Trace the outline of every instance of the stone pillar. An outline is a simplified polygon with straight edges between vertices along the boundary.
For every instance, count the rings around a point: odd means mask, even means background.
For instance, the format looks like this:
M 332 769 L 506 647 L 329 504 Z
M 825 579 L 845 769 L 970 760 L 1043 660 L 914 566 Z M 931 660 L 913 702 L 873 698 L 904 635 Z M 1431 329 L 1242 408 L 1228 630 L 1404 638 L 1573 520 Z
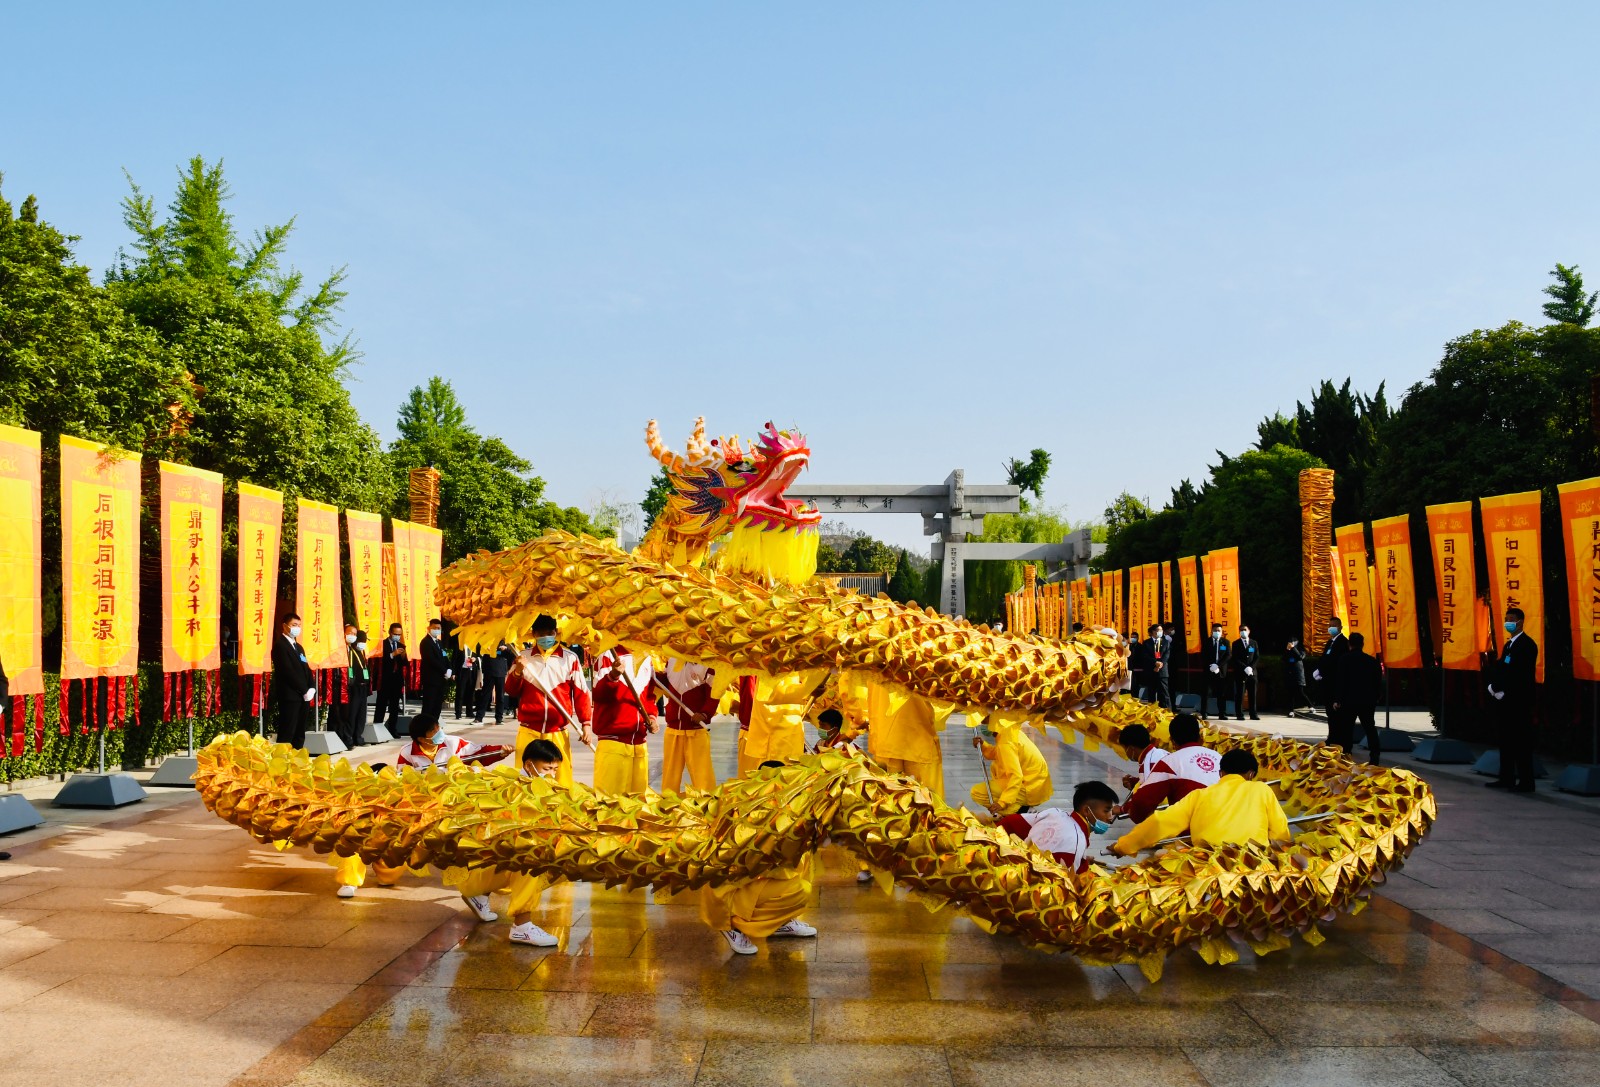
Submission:
M 1299 498 L 1302 515 L 1302 576 L 1303 646 L 1309 651 L 1321 644 L 1333 612 L 1333 586 L 1329 550 L 1333 543 L 1332 512 L 1335 473 L 1333 469 L 1303 469 L 1299 475 Z
M 940 611 L 949 616 L 964 616 L 965 610 L 964 560 L 963 555 L 964 541 L 946 539 L 943 543 L 942 585 Z

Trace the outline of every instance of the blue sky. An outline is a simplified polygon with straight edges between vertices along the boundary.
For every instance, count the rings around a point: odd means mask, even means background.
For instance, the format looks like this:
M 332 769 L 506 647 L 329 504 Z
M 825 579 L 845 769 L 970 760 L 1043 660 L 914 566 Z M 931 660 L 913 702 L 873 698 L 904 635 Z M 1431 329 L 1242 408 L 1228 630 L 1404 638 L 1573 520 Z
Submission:
M 641 434 L 651 416 L 680 442 L 697 413 L 715 430 L 750 434 L 770 417 L 812 436 L 814 482 L 935 482 L 960 465 L 972 482 L 1000 481 L 1002 461 L 1041 445 L 1056 456 L 1046 501 L 1088 518 L 1123 488 L 1159 503 L 1182 477 L 1202 479 L 1216 449 L 1243 450 L 1263 414 L 1290 407 L 1324 376 L 1398 391 L 1425 377 L 1448 337 L 1515 318 L 1536 322 L 1547 269 L 1576 261 L 1600 284 L 1600 228 L 1593 210 L 1599 10 L 1592 5 L 1439 4 L 589 5 L 37 5 L 8 13 L 0 160 L 10 198 L 37 192 L 46 218 L 81 237 L 79 257 L 101 272 L 122 242 L 123 168 L 164 201 L 177 165 L 196 153 L 225 160 L 243 228 L 299 217 L 290 257 L 311 276 L 348 264 L 350 296 L 342 317 L 366 354 L 352 387 L 357 406 L 387 439 L 404 392 L 435 373 L 451 379 L 480 430 L 498 434 L 535 463 L 556 500 L 585 506 L 604 490 L 636 501 L 652 472 Z M 917 522 L 886 518 L 864 527 L 921 548 Z

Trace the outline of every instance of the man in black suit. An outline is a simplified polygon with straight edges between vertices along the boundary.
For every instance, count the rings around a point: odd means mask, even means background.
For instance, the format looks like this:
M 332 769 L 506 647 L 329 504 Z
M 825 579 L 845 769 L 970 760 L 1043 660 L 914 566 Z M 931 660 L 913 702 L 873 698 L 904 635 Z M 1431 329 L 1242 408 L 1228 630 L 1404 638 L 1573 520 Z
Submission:
M 1201 663 L 1205 671 L 1204 684 L 1216 702 L 1216 713 L 1219 718 L 1226 716 L 1226 702 L 1229 693 L 1228 664 L 1231 648 L 1220 623 L 1214 623 L 1208 640 L 1202 646 Z
M 1534 769 L 1536 671 L 1539 647 L 1523 628 L 1525 616 L 1520 608 L 1512 607 L 1506 610 L 1504 624 L 1508 638 L 1489 671 L 1488 691 L 1496 703 L 1500 744 L 1500 765 L 1497 780 L 1486 783 L 1487 787 L 1527 793 L 1535 792 Z
M 482 673 L 482 683 L 476 708 L 475 719 L 479 722 L 483 722 L 492 691 L 496 725 L 502 722 L 506 701 L 505 681 L 511 666 L 515 663 L 517 656 L 516 650 L 501 641 L 493 655 L 486 655 L 480 658 Z
M 1170 687 L 1172 640 L 1167 637 L 1160 624 L 1153 624 L 1149 630 L 1149 638 L 1146 644 L 1146 656 L 1148 684 L 1151 699 L 1164 708 L 1171 708 L 1171 692 Z
M 1333 616 L 1327 629 L 1328 637 L 1324 644 L 1319 657 L 1312 670 L 1312 680 L 1319 684 L 1318 692 L 1323 698 L 1325 707 L 1331 703 L 1331 691 L 1337 657 L 1349 651 L 1349 642 L 1342 630 L 1342 621 L 1338 616 Z M 1330 735 L 1329 743 L 1336 742 Z
M 406 666 L 408 661 L 401 623 L 391 623 L 387 637 L 382 644 L 380 653 L 379 694 L 373 718 L 375 724 L 382 724 L 387 716 L 392 723 L 398 723 L 401 718 L 400 706 L 404 691 Z
M 276 702 L 276 740 L 294 747 L 303 747 L 316 692 L 314 675 L 298 642 L 302 629 L 300 616 L 291 614 L 280 623 L 280 635 L 274 642 L 272 653 L 274 698 Z
M 453 654 L 453 667 L 456 677 L 454 706 L 455 720 L 476 717 L 481 720 L 482 715 L 478 708 L 478 693 L 481 657 L 472 647 L 457 647 Z
M 1259 720 L 1257 693 L 1257 670 L 1259 663 L 1259 646 L 1251 638 L 1248 626 L 1241 625 L 1239 638 L 1232 643 L 1228 660 L 1228 667 L 1237 720 L 1243 720 L 1245 700 L 1248 696 L 1251 720 Z
M 422 671 L 422 704 L 421 715 L 423 719 L 437 721 L 442 710 L 444 699 L 444 685 L 454 674 L 442 643 L 442 621 L 436 618 L 430 621 L 427 637 L 424 640 L 421 651 Z
M 1150 647 L 1147 641 L 1139 639 L 1137 634 L 1130 634 L 1129 666 L 1132 682 L 1132 693 L 1136 697 L 1146 701 L 1149 685 L 1150 659 Z
M 1383 690 L 1382 666 L 1375 658 L 1364 652 L 1364 636 L 1358 632 L 1348 637 L 1348 651 L 1337 656 L 1331 681 L 1332 692 L 1329 703 L 1330 725 L 1337 720 L 1339 733 L 1338 743 L 1348 755 L 1353 749 L 1355 723 L 1359 719 L 1364 729 L 1371 764 L 1381 765 L 1381 743 L 1376 723 L 1376 704 Z
M 370 670 L 366 654 L 367 649 L 366 632 L 358 629 L 353 631 L 354 641 L 348 643 L 347 688 L 347 702 L 344 726 L 340 731 L 341 738 L 350 749 L 363 744 L 367 715 L 367 701 L 371 686 Z

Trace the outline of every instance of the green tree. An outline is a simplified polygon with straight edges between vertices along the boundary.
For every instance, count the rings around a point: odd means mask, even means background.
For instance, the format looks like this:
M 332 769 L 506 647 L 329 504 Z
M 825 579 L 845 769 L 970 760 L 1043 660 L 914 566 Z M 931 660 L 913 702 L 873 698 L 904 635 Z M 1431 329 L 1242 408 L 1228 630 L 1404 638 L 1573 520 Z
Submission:
M 396 497 L 391 513 L 402 518 L 409 516 L 402 483 L 412 468 L 432 466 L 441 473 L 440 528 L 444 531 L 445 563 L 480 549 L 499 550 L 515 546 L 554 527 L 580 533 L 593 531 L 588 517 L 577 509 L 561 507 L 544 498 L 544 480 L 531 474 L 533 467 L 498 438 L 481 436 L 469 423 L 450 383 L 435 376 L 424 386 L 414 387 L 401 407 L 397 421 L 398 437 L 389 449 Z
M 1298 402 L 1292 419 L 1278 413 L 1259 424 L 1257 450 L 1265 451 L 1279 445 L 1305 450 L 1336 471 L 1334 511 L 1335 524 L 1346 524 L 1373 516 L 1367 483 L 1383 454 L 1383 435 L 1391 414 L 1382 382 L 1371 397 L 1352 391 L 1350 378 L 1338 386 L 1326 379 L 1314 391 L 1309 405 Z
M 1016 561 L 974 561 L 965 565 L 965 583 L 968 616 L 983 621 L 1004 617 L 1004 595 L 1019 588 L 1022 583 L 1024 562 Z M 973 542 L 1059 543 L 1069 534 L 1082 526 L 1068 522 L 1062 509 L 1039 509 L 1016 514 L 992 514 L 985 517 L 983 535 L 973 538 Z
M 1031 451 L 1029 460 L 1025 462 L 1015 458 L 1009 459 L 1004 466 L 1008 483 L 1019 488 L 1023 494 L 1031 493 L 1035 500 L 1042 500 L 1042 488 L 1049 471 L 1052 456 L 1044 449 L 1037 448 Z
M 1576 265 L 1570 267 L 1557 263 L 1550 275 L 1556 282 L 1543 288 L 1543 293 L 1554 300 L 1542 306 L 1543 314 L 1552 321 L 1583 327 L 1587 326 L 1593 317 L 1599 291 L 1585 295 L 1583 279 Z
M 924 587 L 924 579 L 921 574 L 914 566 L 908 552 L 901 551 L 887 587 L 887 594 L 895 601 L 908 604 L 918 603 L 922 595 Z
M 1109 541 L 1114 541 L 1118 534 L 1130 525 L 1149 518 L 1153 512 L 1146 501 L 1139 499 L 1124 491 L 1118 495 L 1104 511 L 1104 521 L 1107 529 Z
M 661 467 L 652 478 L 645 497 L 639 504 L 644 516 L 644 527 L 646 531 L 650 529 L 658 515 L 664 510 L 673 491 L 672 483 L 665 467 Z

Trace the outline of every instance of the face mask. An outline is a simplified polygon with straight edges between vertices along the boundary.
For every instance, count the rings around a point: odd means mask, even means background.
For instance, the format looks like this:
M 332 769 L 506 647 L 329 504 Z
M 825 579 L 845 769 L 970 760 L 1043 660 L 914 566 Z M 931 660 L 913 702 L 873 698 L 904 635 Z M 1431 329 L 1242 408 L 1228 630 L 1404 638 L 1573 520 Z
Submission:
M 430 736 L 428 742 L 433 745 L 437 746 L 443 743 L 444 735 L 441 729 Z
M 1104 834 L 1110 830 L 1110 824 L 1097 818 L 1091 824 L 1092 831 L 1097 834 Z
M 1222 638 L 1222 632 L 1219 630 L 1214 630 L 1212 633 L 1214 640 Z
M 437 640 L 441 635 L 441 628 L 430 628 L 429 632 L 429 636 Z
M 355 645 L 358 651 L 365 652 L 367 648 L 367 643 L 363 641 L 359 641 L 355 643 Z
M 346 643 L 352 645 L 356 643 L 356 636 L 353 634 L 347 634 L 346 637 Z
M 548 650 L 554 648 L 558 639 L 554 636 L 547 635 L 536 638 L 535 641 L 539 648 Z
M 1338 626 L 1330 626 L 1326 629 L 1330 637 L 1339 635 L 1341 628 Z
M 1240 636 L 1241 640 L 1248 642 L 1250 636 L 1248 631 L 1241 631 Z
M 302 632 L 302 627 L 298 624 L 290 625 L 289 633 L 292 638 L 298 639 Z
M 1517 623 L 1510 621 L 1506 621 L 1503 625 L 1505 630 L 1509 633 L 1515 633 L 1517 629 Z

